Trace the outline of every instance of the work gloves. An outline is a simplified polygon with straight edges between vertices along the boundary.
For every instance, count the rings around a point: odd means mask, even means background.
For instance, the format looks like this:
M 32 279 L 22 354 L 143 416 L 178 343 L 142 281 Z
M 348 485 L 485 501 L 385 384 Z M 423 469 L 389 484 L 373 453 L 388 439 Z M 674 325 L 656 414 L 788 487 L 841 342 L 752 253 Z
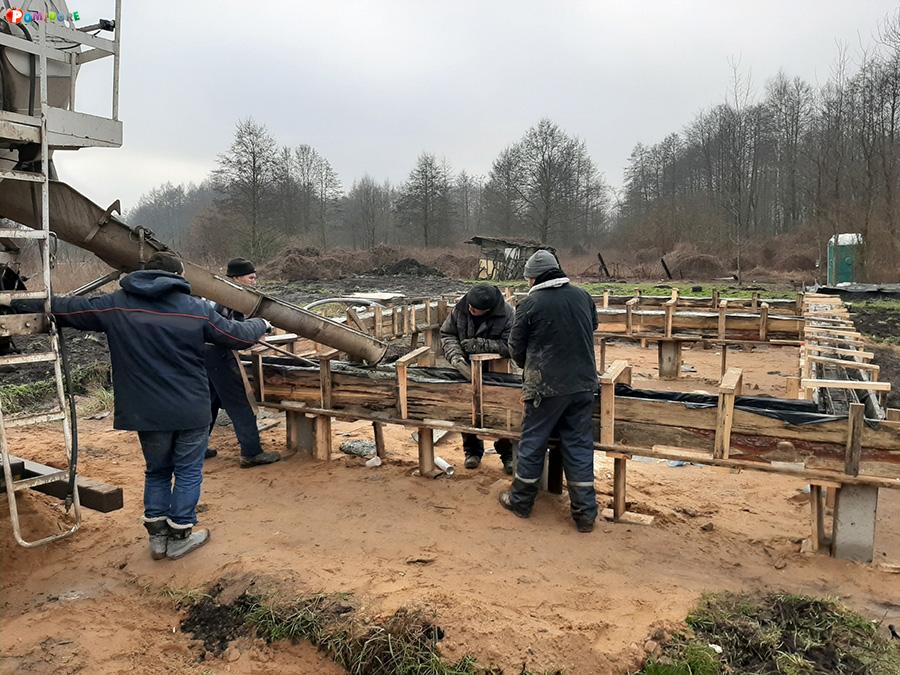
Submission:
M 263 318 L 259 317 L 264 323 L 265 325 L 265 333 L 267 334 L 271 334 L 273 330 L 273 325 L 267 320 Z
M 466 354 L 498 354 L 505 356 L 503 348 L 505 344 L 503 340 L 493 340 L 489 338 L 468 338 L 459 342 L 460 346 L 465 350 Z
M 495 351 L 497 340 L 492 340 L 485 338 L 468 338 L 460 341 L 460 344 L 467 354 L 488 353 Z
M 467 381 L 471 381 L 471 369 L 465 358 L 458 356 L 451 360 L 451 364 Z

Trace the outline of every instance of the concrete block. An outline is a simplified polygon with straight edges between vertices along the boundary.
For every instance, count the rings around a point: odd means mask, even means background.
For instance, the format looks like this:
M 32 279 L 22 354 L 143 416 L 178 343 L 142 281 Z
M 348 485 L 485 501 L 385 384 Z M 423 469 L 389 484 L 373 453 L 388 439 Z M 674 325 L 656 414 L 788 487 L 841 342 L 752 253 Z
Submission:
M 866 563 L 873 561 L 878 497 L 878 487 L 845 485 L 838 491 L 834 512 L 834 528 L 832 548 L 832 555 L 837 558 Z

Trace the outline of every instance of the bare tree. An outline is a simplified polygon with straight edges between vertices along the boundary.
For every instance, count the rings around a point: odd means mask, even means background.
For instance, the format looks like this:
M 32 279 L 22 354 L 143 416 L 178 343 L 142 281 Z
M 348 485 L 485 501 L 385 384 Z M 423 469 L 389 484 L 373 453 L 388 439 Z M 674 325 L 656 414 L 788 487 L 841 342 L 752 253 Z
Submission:
M 230 149 L 218 157 L 218 167 L 213 173 L 215 188 L 223 195 L 218 204 L 239 216 L 238 225 L 248 256 L 261 259 L 270 253 L 277 237 L 270 225 L 268 213 L 275 187 L 277 144 L 265 127 L 249 118 L 238 122 Z
M 421 234 L 421 242 L 427 247 L 448 239 L 451 217 L 453 210 L 450 198 L 450 184 L 449 167 L 445 161 L 439 162 L 434 155 L 422 152 L 401 191 L 397 206 L 398 213 L 402 221 L 408 228 Z

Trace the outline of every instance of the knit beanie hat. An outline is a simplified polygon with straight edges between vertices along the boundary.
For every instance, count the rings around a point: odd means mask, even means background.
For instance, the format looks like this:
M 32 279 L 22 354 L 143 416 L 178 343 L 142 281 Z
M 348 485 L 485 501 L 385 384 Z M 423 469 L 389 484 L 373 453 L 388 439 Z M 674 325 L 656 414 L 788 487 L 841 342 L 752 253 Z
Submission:
M 254 264 L 249 260 L 240 257 L 231 260 L 228 262 L 226 275 L 229 277 L 238 277 L 248 275 L 256 272 Z
M 490 310 L 497 306 L 502 299 L 502 295 L 498 288 L 489 284 L 477 284 L 470 289 L 466 295 L 466 299 L 469 306 L 478 310 Z
M 156 251 L 144 265 L 144 270 L 154 270 L 167 272 L 175 274 L 183 274 L 184 269 L 182 261 L 173 253 L 164 251 Z
M 533 279 L 548 271 L 552 270 L 561 269 L 556 258 L 550 251 L 544 250 L 538 250 L 526 261 L 524 269 L 524 277 L 527 279 Z

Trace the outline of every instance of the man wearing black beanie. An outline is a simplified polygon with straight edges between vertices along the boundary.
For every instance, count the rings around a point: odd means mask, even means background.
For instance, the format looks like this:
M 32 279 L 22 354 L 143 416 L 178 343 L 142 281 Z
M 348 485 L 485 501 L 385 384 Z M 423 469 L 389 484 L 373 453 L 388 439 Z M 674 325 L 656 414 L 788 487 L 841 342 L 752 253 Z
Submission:
M 278 452 L 263 452 L 256 417 L 247 397 L 237 360 L 232 350 L 211 344 L 206 348 L 206 365 L 209 382 L 212 421 L 209 429 L 210 435 L 215 424 L 220 408 L 224 408 L 232 421 L 240 447 L 240 467 L 245 468 L 276 462 L 281 458 Z M 234 258 L 227 263 L 226 274 L 231 280 L 242 285 L 257 285 L 257 275 L 254 263 L 244 258 Z M 215 303 L 215 311 L 228 319 L 242 322 L 245 318 L 242 313 Z M 216 457 L 218 451 L 209 449 L 206 458 Z
M 497 353 L 505 357 L 510 357 L 508 340 L 515 313 L 513 309 L 504 299 L 498 288 L 488 284 L 476 284 L 458 302 L 440 329 L 442 350 L 447 361 L 468 379 L 472 379 L 468 356 L 479 353 Z M 466 457 L 465 466 L 468 470 L 479 467 L 484 451 L 483 442 L 474 434 L 463 434 L 463 446 Z M 508 439 L 497 439 L 494 444 L 507 475 L 512 473 L 512 442 Z

